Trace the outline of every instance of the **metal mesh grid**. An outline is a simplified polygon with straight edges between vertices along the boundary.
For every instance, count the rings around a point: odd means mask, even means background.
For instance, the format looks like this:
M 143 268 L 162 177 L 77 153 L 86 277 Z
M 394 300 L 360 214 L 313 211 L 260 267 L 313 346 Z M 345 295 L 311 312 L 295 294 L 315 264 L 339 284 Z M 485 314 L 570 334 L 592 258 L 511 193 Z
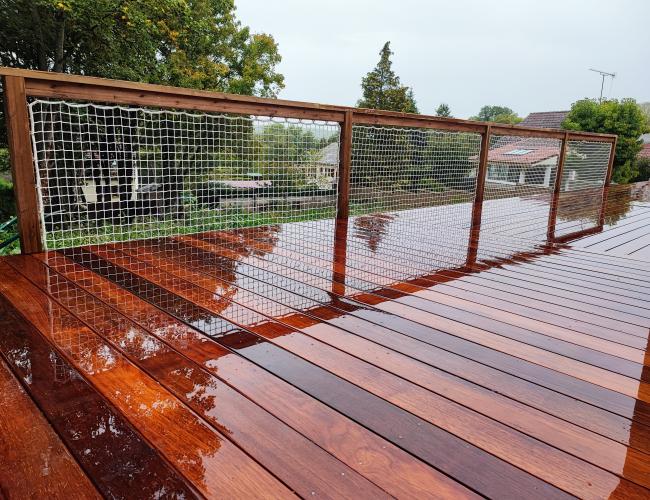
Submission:
M 491 136 L 488 155 L 488 165 L 482 214 L 481 233 L 482 243 L 478 249 L 484 252 L 488 239 L 526 239 L 538 242 L 545 241 L 548 221 L 561 145 L 561 140 L 533 137 Z
M 335 215 L 340 127 L 336 123 L 249 116 L 237 116 L 42 100 L 35 100 L 29 104 L 44 238 L 47 248 L 65 248 L 94 243 L 122 241 L 204 231 L 214 229 L 329 218 Z
M 556 236 L 562 236 L 598 226 L 600 212 L 603 200 L 603 187 L 606 179 L 611 149 L 611 144 L 605 142 L 569 141 L 565 161 L 558 207 Z

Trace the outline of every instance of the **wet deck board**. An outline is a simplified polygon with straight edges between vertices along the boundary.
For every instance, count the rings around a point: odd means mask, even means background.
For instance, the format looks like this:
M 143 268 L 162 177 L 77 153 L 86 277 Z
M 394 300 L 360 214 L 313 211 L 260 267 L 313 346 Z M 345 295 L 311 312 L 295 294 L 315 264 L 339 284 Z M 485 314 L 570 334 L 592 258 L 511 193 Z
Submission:
M 642 201 L 623 202 L 613 195 L 605 231 L 543 251 L 521 238 L 485 238 L 479 263 L 471 269 L 458 264 L 464 251 L 457 238 L 430 237 L 412 245 L 384 229 L 385 221 L 354 226 L 342 253 L 333 248 L 328 228 L 314 223 L 243 229 L 49 252 L 0 259 L 0 380 L 5 396 L 0 409 L 14 430 L 34 424 L 22 442 L 2 427 L 2 459 L 12 457 L 15 474 L 0 468 L 1 494 L 17 497 L 28 480 L 35 492 L 126 497 L 137 488 L 145 497 L 166 494 L 187 497 L 393 497 L 590 498 L 647 498 L 650 494 L 650 264 L 602 247 L 617 242 L 621 252 L 648 243 L 650 208 Z M 39 445 L 53 453 L 52 474 L 39 474 Z

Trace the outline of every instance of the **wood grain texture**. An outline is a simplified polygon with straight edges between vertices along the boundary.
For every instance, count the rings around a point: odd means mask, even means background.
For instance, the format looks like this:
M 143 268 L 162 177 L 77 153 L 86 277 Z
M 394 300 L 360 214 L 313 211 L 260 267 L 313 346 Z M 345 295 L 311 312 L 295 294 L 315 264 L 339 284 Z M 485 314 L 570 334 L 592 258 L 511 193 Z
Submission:
M 395 405 L 389 403 L 372 393 L 363 390 L 342 378 L 338 377 L 270 342 L 276 335 L 271 333 L 269 338 L 256 331 L 255 335 L 249 330 L 231 331 L 228 335 L 213 334 L 207 326 L 222 318 L 228 321 L 251 321 L 247 314 L 240 319 L 223 315 L 224 309 L 219 300 L 204 294 L 186 282 L 181 282 L 147 264 L 133 260 L 113 250 L 94 249 L 101 258 L 91 256 L 80 250 L 64 251 L 67 255 L 123 286 L 127 286 L 157 305 L 210 335 L 219 343 L 235 350 L 252 361 L 348 416 L 465 484 L 480 492 L 496 494 L 495 474 L 500 478 L 498 490 L 503 496 L 520 495 L 523 488 L 545 489 L 548 496 L 561 495 L 560 491 L 479 449 L 471 447 L 456 437 Z M 203 311 L 211 311 L 215 318 L 208 320 L 205 316 L 198 322 L 186 313 L 193 299 Z M 460 462 L 470 460 L 482 464 L 471 472 L 460 467 Z M 163 298 L 171 293 L 176 297 L 172 300 Z
M 241 320 L 234 316 L 224 316 L 231 321 L 244 321 L 243 326 L 258 324 L 249 328 L 262 337 L 337 375 L 343 380 L 351 381 L 373 394 L 383 398 L 433 424 L 438 426 L 543 479 L 573 494 L 588 496 L 597 490 L 609 493 L 619 480 L 607 474 L 600 475 L 598 469 L 562 454 L 506 427 L 495 421 L 482 418 L 476 414 L 409 383 L 395 378 L 383 371 L 349 357 L 342 357 L 324 345 L 310 342 L 294 328 L 283 325 L 282 321 L 263 320 L 264 314 L 251 317 L 246 313 Z M 228 314 L 208 290 L 203 290 L 188 281 L 173 278 L 174 268 L 169 266 L 164 275 L 156 271 L 156 267 L 127 257 L 119 250 L 107 250 L 94 248 L 98 255 L 173 292 L 184 299 L 220 315 Z M 266 357 L 281 351 L 261 349 L 262 344 L 256 341 L 256 352 L 264 352 Z M 643 482 L 643 466 L 631 475 L 636 481 Z M 530 456 L 543 457 L 537 465 Z M 471 432 L 481 427 L 482 432 Z M 525 454 L 519 454 L 525 449 L 530 451 Z M 619 458 L 617 470 L 621 467 Z
M 526 385 L 518 378 L 505 376 L 500 372 L 466 361 L 464 366 L 458 364 L 463 358 L 453 361 L 455 355 L 421 343 L 431 341 L 435 330 L 429 330 L 429 336 L 426 327 L 405 321 L 395 316 L 390 317 L 371 307 L 345 299 L 330 301 L 327 292 L 327 283 L 322 290 L 303 282 L 259 268 L 253 268 L 248 259 L 247 266 L 241 266 L 235 276 L 237 285 L 251 291 L 250 299 L 260 306 L 259 291 L 271 300 L 279 300 L 292 309 L 297 303 L 308 307 L 307 316 L 321 320 L 396 351 L 431 364 L 483 385 L 489 379 L 493 383 L 485 387 L 498 386 L 502 393 L 572 422 L 575 412 L 582 414 L 581 423 L 594 425 L 596 432 L 608 435 L 624 444 L 628 444 L 627 433 L 623 429 L 629 429 L 629 423 L 619 419 L 619 424 L 613 424 L 612 418 L 617 419 L 607 412 L 597 411 L 591 405 L 577 405 L 573 398 L 564 398 L 560 395 L 537 386 Z M 221 267 L 218 258 L 210 258 L 197 250 L 186 252 L 183 247 L 170 244 L 168 248 L 175 248 L 176 252 L 163 250 L 161 246 L 141 242 L 130 245 L 128 251 L 150 262 L 156 262 L 151 253 L 167 261 L 175 261 L 186 279 L 213 289 L 216 282 L 199 273 L 204 273 L 220 280 L 232 278 L 232 273 L 226 271 L 230 266 Z M 295 309 L 293 316 L 283 316 L 283 321 L 293 321 L 293 317 L 306 317 L 295 313 Z M 437 294 L 438 300 L 444 303 L 450 296 Z M 223 257 L 214 247 L 215 255 Z M 502 378 L 500 382 L 495 382 L 494 377 Z M 487 313 L 492 312 L 492 308 L 485 308 Z M 621 429 L 623 433 L 617 434 L 616 429 Z M 427 352 L 431 354 L 430 358 L 425 357 Z
M 62 499 L 72 497 L 88 499 L 101 498 L 86 475 L 75 461 L 34 403 L 25 392 L 4 361 L 0 358 L 0 457 L 0 495 L 7 498 L 53 498 Z
M 18 377 L 25 382 L 25 389 L 39 406 L 70 452 L 87 473 L 100 492 L 106 497 L 127 498 L 136 488 L 143 496 L 154 497 L 164 491 L 177 497 L 196 498 L 195 490 L 184 481 L 181 475 L 160 456 L 156 448 L 152 447 L 138 434 L 124 417 L 102 398 L 60 354 L 0 296 L 0 331 L 9 333 L 0 336 L 0 351 Z
M 418 496 L 434 492 L 439 498 L 459 498 L 472 496 L 467 490 L 434 469 L 316 400 L 236 354 L 147 302 L 138 298 L 112 282 L 57 254 L 40 255 L 47 264 L 126 315 L 183 354 L 273 414 L 395 496 Z
M 14 189 L 21 249 L 22 253 L 42 252 L 43 246 L 39 212 L 39 206 L 36 188 L 36 177 L 32 154 L 29 119 L 27 107 L 27 97 L 24 78 L 10 75 L 3 77 L 3 84 L 4 100 L 11 168 Z
M 315 445 L 208 372 L 186 358 L 130 320 L 41 263 L 28 258 L 10 261 L 15 268 L 104 338 L 107 342 L 162 385 L 181 401 L 219 430 L 223 430 L 227 437 L 301 496 L 330 494 L 343 497 L 358 494 L 381 498 L 386 496 L 383 491 Z M 292 450 L 291 455 L 285 452 L 287 446 Z
M 362 337 L 367 330 L 357 323 L 346 331 L 325 321 L 330 316 L 320 317 L 314 315 L 314 309 L 308 308 L 309 314 L 304 314 L 285 303 L 292 313 L 277 320 L 280 324 L 298 329 L 315 339 L 356 357 L 372 360 L 372 364 L 490 417 L 615 473 L 620 474 L 626 462 L 628 476 L 644 483 L 644 476 L 649 470 L 642 465 L 650 456 L 627 449 L 597 435 L 590 433 L 499 396 L 437 370 L 433 370 L 406 356 L 387 352 L 374 344 L 349 333 L 353 332 Z M 155 265 L 165 265 L 168 273 L 209 290 L 214 290 L 224 281 L 212 270 L 217 268 L 211 260 L 207 263 L 183 254 L 177 258 L 169 251 L 160 258 L 152 257 L 142 243 L 137 242 L 126 246 L 139 248 L 140 252 L 127 252 Z M 248 290 L 270 290 L 261 295 L 257 293 L 250 300 L 250 305 L 257 305 L 258 310 L 264 311 L 264 303 L 259 300 L 261 296 L 274 301 L 278 300 L 278 288 L 269 289 L 252 285 Z M 238 294 L 233 298 L 244 304 L 247 295 Z M 241 289 L 242 281 L 238 276 L 231 285 Z M 335 315 L 340 316 L 340 312 L 332 311 Z M 340 320 L 338 326 L 346 326 Z M 393 345 L 393 351 L 400 352 Z
M 62 354 L 119 410 L 123 413 L 142 434 L 202 493 L 208 495 L 252 495 L 266 497 L 292 497 L 291 492 L 267 472 L 218 433 L 211 430 L 207 424 L 149 377 L 129 362 L 118 352 L 4 262 L 0 262 L 0 271 L 8 280 L 0 281 L 0 290 L 16 309 L 59 349 Z M 252 479 L 245 483 L 238 479 L 242 472 Z M 151 408 L 161 408 L 154 413 Z

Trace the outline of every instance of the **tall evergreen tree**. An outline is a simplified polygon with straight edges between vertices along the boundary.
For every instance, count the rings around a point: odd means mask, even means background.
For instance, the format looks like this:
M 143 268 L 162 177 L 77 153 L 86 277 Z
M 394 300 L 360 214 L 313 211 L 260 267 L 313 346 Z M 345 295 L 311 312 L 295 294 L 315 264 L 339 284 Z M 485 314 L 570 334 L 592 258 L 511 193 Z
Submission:
M 445 103 L 441 103 L 436 110 L 436 116 L 441 117 L 452 117 L 449 105 Z
M 390 42 L 386 42 L 380 53 L 380 60 L 376 67 L 365 76 L 362 80 L 362 86 L 363 96 L 357 103 L 357 107 L 415 113 L 418 113 L 418 111 L 412 89 L 407 86 L 401 85 L 399 78 L 392 69 L 392 64 L 390 57 L 393 53 L 390 49 Z

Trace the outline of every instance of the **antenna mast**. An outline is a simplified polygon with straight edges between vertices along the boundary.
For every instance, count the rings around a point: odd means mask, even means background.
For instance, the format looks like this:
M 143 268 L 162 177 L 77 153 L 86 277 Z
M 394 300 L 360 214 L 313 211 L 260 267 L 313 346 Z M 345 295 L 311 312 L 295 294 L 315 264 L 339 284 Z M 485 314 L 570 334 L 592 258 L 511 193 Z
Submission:
M 602 78 L 601 85 L 600 95 L 599 99 L 599 103 L 602 103 L 604 84 L 605 77 L 609 76 L 613 79 L 616 75 L 616 73 L 612 73 L 599 70 L 591 68 L 589 68 L 589 70 L 600 74 Z

